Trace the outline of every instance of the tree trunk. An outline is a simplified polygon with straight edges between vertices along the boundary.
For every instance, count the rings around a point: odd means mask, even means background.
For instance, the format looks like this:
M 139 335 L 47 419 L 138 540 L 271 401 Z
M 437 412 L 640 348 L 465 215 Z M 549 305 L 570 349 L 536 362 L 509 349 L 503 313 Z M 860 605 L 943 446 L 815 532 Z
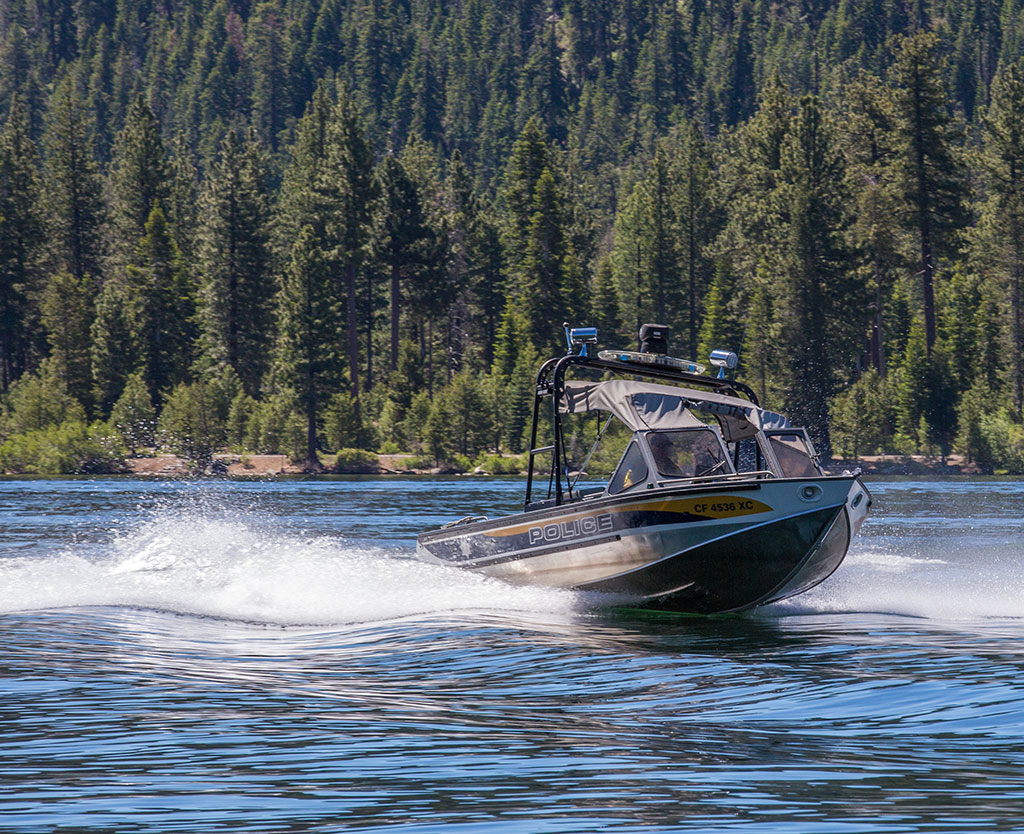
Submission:
M 391 350 L 390 363 L 390 371 L 396 371 L 398 362 L 399 328 L 400 304 L 400 268 L 396 263 L 391 266 L 390 331 L 390 346 Z
M 934 280 L 935 270 L 928 188 L 926 174 L 925 151 L 925 142 L 922 133 L 923 105 L 920 99 L 920 84 L 915 90 L 915 157 L 917 188 L 916 200 L 917 206 L 921 271 L 925 325 L 926 352 L 929 359 L 936 339 L 936 329 L 934 301 Z
M 354 423 L 358 427 L 360 437 L 357 438 L 357 445 L 361 445 L 362 437 L 362 431 L 361 412 L 359 394 L 358 341 L 356 303 L 355 295 L 356 291 L 356 264 L 350 260 L 346 267 L 347 337 L 350 380 L 350 389 L 353 402 L 353 415 Z
M 874 273 L 875 289 L 876 296 L 874 307 L 874 319 L 872 326 L 870 345 L 871 363 L 883 379 L 886 374 L 886 361 L 884 343 L 883 297 L 881 283 L 881 271 L 876 262 Z

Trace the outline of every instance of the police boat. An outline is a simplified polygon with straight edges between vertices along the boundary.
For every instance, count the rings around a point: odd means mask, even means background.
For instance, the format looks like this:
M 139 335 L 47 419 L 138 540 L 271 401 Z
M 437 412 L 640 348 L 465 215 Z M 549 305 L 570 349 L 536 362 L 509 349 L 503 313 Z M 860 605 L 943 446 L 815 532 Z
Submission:
M 698 614 L 737 612 L 785 599 L 818 585 L 839 568 L 872 500 L 858 473 L 826 474 L 805 428 L 793 427 L 786 417 L 761 407 L 753 390 L 724 373 L 738 364 L 735 353 L 715 350 L 709 359 L 719 372 L 710 376 L 703 365 L 667 355 L 667 327 L 648 323 L 640 328 L 640 351 L 591 351 L 597 340 L 596 328 L 567 328 L 568 353 L 544 362 L 537 375 L 523 512 L 494 519 L 467 517 L 418 536 L 417 555 L 425 561 L 463 568 L 513 583 L 610 594 L 632 606 Z M 591 473 L 602 458 L 611 464 L 607 482 L 596 483 Z M 590 445 L 587 424 L 593 424 L 594 444 Z

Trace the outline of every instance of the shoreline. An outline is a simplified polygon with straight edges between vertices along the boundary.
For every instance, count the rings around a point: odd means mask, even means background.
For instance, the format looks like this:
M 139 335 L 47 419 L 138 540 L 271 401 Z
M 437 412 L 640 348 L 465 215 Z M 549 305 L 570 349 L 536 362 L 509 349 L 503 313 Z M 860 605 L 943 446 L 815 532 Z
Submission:
M 410 454 L 395 454 L 377 455 L 377 463 L 365 463 L 337 470 L 333 455 L 322 456 L 324 472 L 310 473 L 301 465 L 295 464 L 285 454 L 253 455 L 222 453 L 214 455 L 212 463 L 199 472 L 189 460 L 176 455 L 166 454 L 126 459 L 124 475 L 159 478 L 185 478 L 201 476 L 221 476 L 245 478 L 269 478 L 283 476 L 344 475 L 460 475 L 492 478 L 492 473 L 480 470 L 458 471 L 454 467 L 408 468 L 402 464 L 417 456 Z M 985 474 L 976 465 L 968 463 L 962 456 L 952 455 L 944 459 L 927 456 L 880 455 L 864 457 L 858 460 L 834 458 L 827 467 L 830 472 L 837 473 L 859 467 L 865 476 L 968 476 Z

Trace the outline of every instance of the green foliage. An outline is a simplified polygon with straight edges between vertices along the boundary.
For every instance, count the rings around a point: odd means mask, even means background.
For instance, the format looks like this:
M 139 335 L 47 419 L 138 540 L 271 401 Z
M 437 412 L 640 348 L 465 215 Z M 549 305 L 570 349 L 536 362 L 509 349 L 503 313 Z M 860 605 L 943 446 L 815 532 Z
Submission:
M 273 454 L 286 454 L 294 461 L 304 460 L 306 448 L 305 424 L 292 396 L 288 394 L 277 394 L 264 401 L 255 413 L 253 422 L 250 426 L 250 442 L 245 445 L 262 453 Z
M 376 454 L 367 450 L 352 448 L 340 448 L 337 453 L 334 471 L 343 474 L 361 474 L 374 473 L 378 471 L 378 458 Z
M 223 140 L 218 158 L 207 179 L 200 199 L 198 245 L 199 286 L 198 306 L 202 352 L 201 366 L 205 368 L 232 367 L 239 376 L 249 395 L 255 395 L 267 369 L 273 322 L 273 289 L 269 240 L 270 209 L 265 154 L 252 135 L 245 142 L 232 131 Z
M 214 452 L 226 446 L 230 409 L 240 387 L 238 378 L 229 373 L 225 373 L 208 381 L 199 381 L 189 384 L 179 383 L 168 396 L 160 415 L 158 423 L 158 438 L 162 446 L 174 453 L 200 463 L 209 462 Z
M 98 422 L 89 425 L 80 420 L 68 420 L 63 422 L 12 436 L 0 446 L 0 471 L 15 474 L 46 474 L 51 475 L 116 473 L 122 471 L 126 450 L 117 431 L 107 423 Z
M 832 432 L 833 445 L 839 456 L 855 460 L 863 456 L 887 452 L 891 448 L 894 417 L 889 382 L 872 369 L 866 372 L 851 386 L 833 399 L 831 404 Z
M 350 448 L 358 448 L 365 432 L 359 418 L 360 414 L 351 395 L 342 391 L 331 396 L 324 409 L 323 426 L 323 433 L 325 441 L 325 448 L 329 449 Z
M 112 408 L 110 421 L 121 435 L 132 454 L 136 454 L 140 447 L 150 447 L 154 444 L 156 435 L 156 412 L 144 380 L 139 372 L 130 376 L 122 393 Z
M 994 471 L 1017 475 L 1024 474 L 1024 425 L 1017 421 L 1006 409 L 984 414 L 980 420 L 980 435 L 990 454 L 990 460 L 985 462 L 990 464 Z
M 423 438 L 427 447 L 438 462 L 454 460 L 454 456 L 475 457 L 492 442 L 493 432 L 484 389 L 478 378 L 468 370 L 456 375 L 450 384 L 434 399 L 423 427 Z
M 402 6 L 376 0 L 150 4 L 12 2 L 0 41 L 0 393 L 20 380 L 53 376 L 53 385 L 97 416 L 116 406 L 130 380 L 143 379 L 157 412 L 166 397 L 230 369 L 246 394 L 230 391 L 223 441 L 239 447 L 316 451 L 377 443 L 469 458 L 471 449 L 522 450 L 539 361 L 561 350 L 561 321 L 597 323 L 603 346 L 630 346 L 639 319 L 662 319 L 675 329 L 673 352 L 700 360 L 714 347 L 740 349 L 741 375 L 768 404 L 808 424 L 827 454 L 831 418 L 839 447 L 876 442 L 849 435 L 864 355 L 898 414 L 898 438 L 886 441 L 911 451 L 952 442 L 979 449 L 982 414 L 963 415 L 979 377 L 1013 415 L 1024 414 L 1024 27 L 1018 2 L 557 2 L 545 9 L 476 1 Z
M 46 429 L 64 423 L 85 423 L 85 413 L 81 404 L 69 394 L 57 371 L 56 363 L 48 362 L 36 373 L 22 377 L 10 390 L 5 398 L 0 429 L 0 437 L 8 438 L 15 435 L 24 434 Z
M 77 278 L 70 272 L 62 271 L 52 276 L 43 290 L 40 306 L 41 322 L 46 331 L 52 360 L 67 392 L 87 407 L 92 401 L 92 389 L 90 347 L 90 330 L 94 314 L 94 310 L 89 277 Z

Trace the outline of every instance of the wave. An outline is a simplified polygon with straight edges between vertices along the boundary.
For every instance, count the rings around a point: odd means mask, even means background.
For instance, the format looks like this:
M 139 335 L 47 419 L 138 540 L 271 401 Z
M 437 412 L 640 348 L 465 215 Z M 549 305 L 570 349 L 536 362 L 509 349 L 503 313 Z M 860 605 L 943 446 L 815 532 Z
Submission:
M 311 625 L 368 622 L 418 615 L 478 610 L 563 611 L 571 608 L 576 595 L 553 590 L 522 588 L 450 568 L 414 561 L 408 549 L 360 546 L 339 538 L 282 531 L 252 515 L 234 510 L 179 510 L 165 509 L 100 545 L 72 545 L 51 554 L 11 557 L 0 560 L 0 613 L 91 606 L 133 607 L 259 623 L 287 625 Z
M 947 542 L 942 545 L 932 544 L 933 552 L 897 552 L 898 544 L 856 544 L 838 571 L 822 585 L 799 597 L 771 606 L 766 611 L 771 615 L 859 613 L 887 614 L 943 621 L 962 621 L 995 618 L 1024 618 L 1024 567 L 1019 546 L 999 547 L 978 544 L 960 549 Z

